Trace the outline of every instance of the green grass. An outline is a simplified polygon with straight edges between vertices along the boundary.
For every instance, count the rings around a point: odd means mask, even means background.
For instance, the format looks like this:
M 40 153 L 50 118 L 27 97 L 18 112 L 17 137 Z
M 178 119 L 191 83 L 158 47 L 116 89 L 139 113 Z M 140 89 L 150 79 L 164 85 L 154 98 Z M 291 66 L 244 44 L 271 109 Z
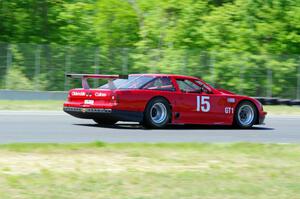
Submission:
M 143 199 L 203 199 L 235 199 L 259 199 L 278 198 L 283 199 L 300 198 L 300 145 L 252 144 L 244 143 L 228 144 L 109 144 L 98 142 L 86 144 L 22 144 L 0 145 L 0 198 L 9 198 L 78 199 L 84 198 Z
M 0 110 L 48 110 L 46 111 L 51 110 L 55 111 L 62 110 L 62 107 L 64 102 L 63 101 L 55 100 L 0 100 Z
M 292 106 L 276 105 L 266 105 L 265 107 L 264 105 L 264 110 L 268 112 L 268 114 L 273 115 L 300 115 L 300 106 Z

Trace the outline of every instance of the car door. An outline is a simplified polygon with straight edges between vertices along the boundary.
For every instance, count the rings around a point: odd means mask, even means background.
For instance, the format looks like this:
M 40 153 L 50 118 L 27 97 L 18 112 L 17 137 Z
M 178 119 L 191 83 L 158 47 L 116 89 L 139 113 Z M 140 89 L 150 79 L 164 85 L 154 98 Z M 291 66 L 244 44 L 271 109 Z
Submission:
M 224 110 L 225 106 L 223 102 L 225 98 L 220 95 L 215 95 L 214 93 L 204 92 L 202 91 L 201 87 L 197 84 L 191 79 L 175 79 L 178 86 L 179 90 L 177 94 L 176 110 L 179 112 L 178 123 L 201 124 L 224 124 Z

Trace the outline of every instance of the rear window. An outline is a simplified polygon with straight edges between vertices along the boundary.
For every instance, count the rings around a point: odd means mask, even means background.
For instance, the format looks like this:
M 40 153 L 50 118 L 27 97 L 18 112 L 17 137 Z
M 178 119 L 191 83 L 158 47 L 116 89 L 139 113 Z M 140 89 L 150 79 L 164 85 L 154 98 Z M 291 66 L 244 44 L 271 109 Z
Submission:
M 113 81 L 112 81 L 114 85 L 117 89 L 139 89 L 149 82 L 153 80 L 155 77 L 150 76 L 138 75 L 132 75 L 127 78 L 129 79 L 117 79 Z M 98 87 L 101 89 L 108 89 L 109 87 L 108 83 Z

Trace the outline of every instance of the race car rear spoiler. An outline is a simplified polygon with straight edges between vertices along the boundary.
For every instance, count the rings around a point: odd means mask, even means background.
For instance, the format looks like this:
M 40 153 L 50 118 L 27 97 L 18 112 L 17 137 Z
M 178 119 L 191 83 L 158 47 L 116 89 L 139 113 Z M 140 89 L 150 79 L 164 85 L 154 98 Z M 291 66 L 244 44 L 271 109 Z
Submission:
M 75 78 L 83 80 L 82 81 L 82 86 L 84 89 L 88 89 L 90 88 L 88 83 L 87 80 L 88 79 L 107 79 L 108 81 L 109 89 L 113 90 L 117 88 L 116 87 L 113 83 L 112 80 L 117 79 L 128 79 L 128 75 L 112 75 L 94 74 L 67 74 L 66 76 L 71 78 Z

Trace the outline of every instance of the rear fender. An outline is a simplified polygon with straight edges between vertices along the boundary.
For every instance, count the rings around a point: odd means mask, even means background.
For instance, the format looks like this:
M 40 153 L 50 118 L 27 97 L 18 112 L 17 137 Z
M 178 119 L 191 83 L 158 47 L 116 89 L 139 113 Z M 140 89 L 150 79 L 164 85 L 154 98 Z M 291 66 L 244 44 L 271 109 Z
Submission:
M 156 96 L 152 97 L 151 99 L 149 99 L 144 108 L 144 112 L 146 108 L 150 102 L 151 101 L 157 98 L 164 98 L 169 104 L 172 111 L 172 105 L 170 101 L 167 97 L 163 96 Z

